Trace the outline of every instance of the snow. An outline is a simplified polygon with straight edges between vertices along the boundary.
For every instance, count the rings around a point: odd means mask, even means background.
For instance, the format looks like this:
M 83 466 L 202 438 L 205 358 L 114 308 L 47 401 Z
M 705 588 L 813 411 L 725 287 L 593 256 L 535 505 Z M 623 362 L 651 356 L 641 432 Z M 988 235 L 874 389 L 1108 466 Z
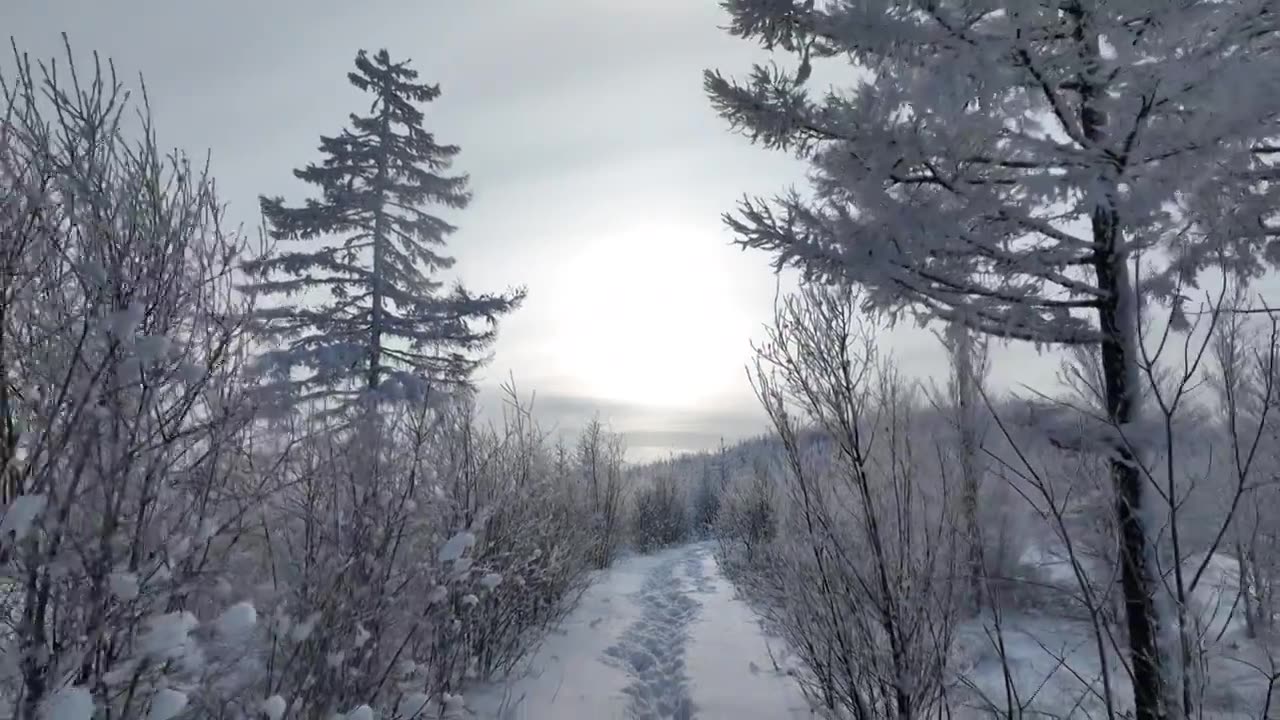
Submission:
M 283 716 L 287 708 L 287 704 L 283 697 L 279 695 L 273 695 L 265 700 L 262 704 L 260 709 L 267 718 L 267 720 L 280 720 Z
M 6 537 L 9 532 L 13 532 L 16 540 L 23 540 L 29 532 L 35 520 L 44 511 L 47 501 L 46 496 L 42 494 L 35 495 L 23 495 L 16 497 L 5 511 L 3 519 L 0 523 L 0 538 Z
M 958 629 L 954 669 L 962 680 L 958 692 L 964 694 L 962 705 L 981 711 L 964 717 L 990 717 L 986 709 L 1005 710 L 1005 665 L 995 644 L 996 639 L 1002 642 L 1010 677 L 1030 715 L 1042 714 L 1072 717 L 1105 717 L 1105 710 L 1097 694 L 1101 672 L 1089 623 L 1035 614 L 1010 613 L 1003 617 L 998 635 L 992 622 L 966 622 Z M 1120 705 L 1131 706 L 1132 702 L 1112 654 L 1112 688 Z M 1063 714 L 1064 707 L 1074 709 Z
M 119 600 L 126 602 L 136 599 L 139 594 L 139 582 L 136 574 L 125 571 L 119 571 L 108 574 L 108 584 L 111 594 Z
M 498 573 L 489 573 L 481 578 L 480 583 L 486 590 L 494 590 L 502 581 L 502 575 Z
M 810 718 L 809 705 L 792 679 L 787 675 L 786 650 L 780 640 L 767 638 L 750 606 L 738 599 L 731 583 L 722 576 L 709 552 L 701 552 L 699 560 L 703 565 L 702 571 L 709 580 L 706 593 L 700 600 L 703 605 L 703 621 L 693 624 L 686 660 L 687 671 L 694 680 L 691 686 L 692 701 L 701 716 L 709 718 Z
M 100 286 L 106 283 L 108 279 L 106 271 L 101 264 L 93 261 L 86 260 L 81 262 L 78 268 L 82 276 L 86 280 L 93 286 Z M 45 200 L 41 199 L 42 203 Z
M 145 316 L 145 308 L 142 303 L 134 301 L 125 309 L 110 313 L 107 318 L 107 330 L 114 337 L 118 339 L 124 339 L 131 335 L 141 323 Z
M 206 518 L 201 521 L 199 529 L 197 533 L 197 538 L 201 543 L 205 543 L 216 535 L 218 531 L 218 522 L 212 518 Z
M 476 539 L 473 533 L 466 531 L 462 531 L 450 538 L 440 549 L 438 557 L 441 562 L 450 562 L 459 560 L 467 550 L 471 548 L 475 543 Z
M 357 707 L 348 712 L 346 716 L 346 720 L 374 720 L 374 714 L 372 709 L 369 705 L 365 704 Z
M 191 384 L 196 384 L 204 380 L 207 373 L 206 369 L 194 364 L 184 362 L 178 366 L 178 377 L 184 382 Z
M 576 609 L 544 643 L 525 669 L 507 682 L 470 695 L 466 708 L 477 718 L 495 720 L 569 720 L 729 718 L 745 720 L 783 720 L 812 716 L 793 679 L 771 670 L 770 650 L 751 609 L 735 598 L 731 584 L 720 575 L 707 543 L 666 550 L 653 556 L 627 556 L 599 575 Z
M 694 587 L 679 577 L 680 563 L 667 560 L 651 572 L 636 599 L 642 613 L 606 652 L 608 660 L 627 672 L 630 681 L 624 690 L 629 713 L 637 718 L 689 718 L 695 714 L 689 686 L 691 681 L 685 665 L 690 625 L 698 618 L 701 605 L 693 595 Z M 703 580 L 703 576 L 690 573 L 689 581 Z
M 1240 580 L 1239 562 L 1235 559 L 1221 554 L 1215 554 L 1205 566 L 1205 571 L 1191 593 L 1189 605 L 1194 618 L 1198 620 L 1208 637 L 1213 638 L 1242 633 L 1246 631 L 1243 613 L 1239 606 Z M 1190 556 L 1184 563 L 1184 576 L 1189 585 L 1204 560 L 1204 554 Z
M 131 678 L 137 670 L 137 662 L 130 660 L 125 660 L 103 675 L 103 681 L 109 686 L 122 684 L 129 682 Z
M 1115 47 L 1105 35 L 1098 36 L 1098 45 L 1099 55 L 1103 60 L 1114 61 L 1119 57 Z
M 41 720 L 91 720 L 95 709 L 91 693 L 87 688 L 79 687 L 64 687 L 51 694 L 43 703 L 41 709 Z
M 293 626 L 290 632 L 290 636 L 293 641 L 300 643 L 306 641 L 314 630 L 320 616 L 320 612 L 314 612 L 305 620 Z
M 166 549 L 171 559 L 177 559 L 185 556 L 191 547 L 190 538 L 185 535 L 177 535 L 170 538 L 166 543 Z
M 161 335 L 141 335 L 136 338 L 134 347 L 136 355 L 142 362 L 150 364 L 160 361 L 170 349 L 171 345 L 170 339 Z
M 529 720 L 538 718 L 591 719 L 607 720 L 624 717 L 625 699 L 623 689 L 628 683 L 624 670 L 603 663 L 604 652 L 640 614 L 631 596 L 639 590 L 649 572 L 660 560 L 658 556 L 638 556 L 619 560 L 611 569 L 598 574 L 573 613 L 547 637 L 525 668 L 509 681 L 472 694 L 468 709 L 482 719 Z
M 397 716 L 402 720 L 411 720 L 422 714 L 430 701 L 430 697 L 423 693 L 408 693 L 401 698 L 397 706 Z
M 246 601 L 241 601 L 227 608 L 219 617 L 216 624 L 217 630 L 223 637 L 232 638 L 242 637 L 246 633 L 253 628 L 257 621 L 257 613 L 253 603 Z
M 179 691 L 167 688 L 162 688 L 153 695 L 148 715 L 148 720 L 170 720 L 181 712 L 188 705 L 188 699 L 186 694 Z
M 1034 568 L 1038 575 L 1038 581 L 1071 591 L 1077 590 L 1079 581 L 1068 554 L 1059 541 L 1052 543 L 1029 543 L 1019 558 L 1019 564 L 1025 567 Z M 1078 562 L 1085 562 L 1078 558 Z
M 174 612 L 150 618 L 147 622 L 147 627 L 140 640 L 141 649 L 146 655 L 169 659 L 179 658 L 186 654 L 190 647 L 191 641 L 189 634 L 197 625 L 196 617 L 190 612 Z
M 1028 711 L 1073 718 L 1106 716 L 1100 697 L 1102 670 L 1091 624 L 1085 620 L 1039 610 L 1006 612 L 1001 621 L 1000 636 L 1011 677 Z M 1256 670 L 1268 664 L 1266 650 L 1246 638 L 1243 618 L 1236 604 L 1239 591 L 1237 562 L 1222 554 L 1213 556 L 1190 598 L 1189 607 L 1209 677 L 1203 701 L 1207 717 L 1254 717 L 1268 689 L 1265 674 Z M 976 713 L 959 717 L 988 717 L 992 705 L 1003 714 L 1005 699 L 1005 666 L 996 647 L 996 625 L 990 617 L 963 622 L 958 629 L 954 667 L 965 701 Z M 1112 646 L 1107 642 L 1112 687 L 1117 705 L 1126 709 L 1133 705 L 1131 686 Z M 1023 558 L 1054 558 L 1056 553 L 1032 545 Z M 1203 560 L 1203 554 L 1185 560 L 1185 573 L 1188 581 Z M 1072 586 L 1063 575 L 1050 570 L 1048 580 L 1066 591 Z

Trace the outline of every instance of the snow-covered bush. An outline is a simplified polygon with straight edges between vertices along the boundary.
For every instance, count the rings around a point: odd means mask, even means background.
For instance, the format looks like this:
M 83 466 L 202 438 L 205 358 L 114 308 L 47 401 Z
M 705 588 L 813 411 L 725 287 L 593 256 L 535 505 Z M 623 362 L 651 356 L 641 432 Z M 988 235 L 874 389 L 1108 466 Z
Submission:
M 724 492 L 715 528 L 716 536 L 719 542 L 721 566 L 727 569 L 733 568 L 738 560 L 739 550 L 742 556 L 741 560 L 749 566 L 756 560 L 757 553 L 775 537 L 779 501 L 776 495 L 776 478 L 772 476 L 768 462 L 763 458 L 757 457 L 754 461 L 749 475 L 732 479 Z
M 514 396 L 506 424 L 498 429 L 481 426 L 467 401 L 380 409 L 379 420 L 354 431 L 326 426 L 301 433 L 282 470 L 291 480 L 264 512 L 270 515 L 253 601 L 264 618 L 253 663 L 257 687 L 265 680 L 269 695 L 290 699 L 289 716 L 324 717 L 366 703 L 384 715 L 415 697 L 431 717 L 460 702 L 469 682 L 512 670 L 574 603 L 588 579 L 591 526 L 571 489 L 573 479 L 558 475 L 542 437 Z
M 580 474 L 556 461 L 545 438 L 513 389 L 509 388 L 506 418 L 501 429 L 480 429 L 473 418 L 469 426 L 455 424 L 451 447 L 470 449 L 470 458 L 459 456 L 463 464 L 449 464 L 453 485 L 450 495 L 459 509 L 470 502 L 473 509 L 461 516 L 482 518 L 473 555 L 473 572 L 480 585 L 479 603 L 474 607 L 469 641 L 479 671 L 486 675 L 508 671 L 532 649 L 532 644 L 570 609 L 586 586 L 588 574 L 598 556 L 594 522 L 583 501 Z
M 671 465 L 664 463 L 656 466 L 656 471 L 648 482 L 634 491 L 630 515 L 632 540 L 637 550 L 644 552 L 677 544 L 687 539 L 690 532 L 690 514 L 687 494 L 679 485 Z
M 120 84 L 99 65 L 79 74 L 33 66 L 19 54 L 12 74 L 3 78 L 5 110 L 0 121 L 0 449 L 11 499 L 0 522 L 0 575 L 8 626 L 3 637 L 0 695 L 14 717 L 86 720 L 94 711 L 116 718 L 168 718 L 205 703 L 210 680 L 223 670 L 204 619 L 215 617 L 234 601 L 227 591 L 262 502 L 276 489 L 277 476 L 258 468 L 252 448 L 252 410 L 242 378 L 247 349 L 242 338 L 249 302 L 232 288 L 233 267 L 246 239 L 222 227 L 222 211 L 207 173 L 181 156 L 162 153 L 145 111 L 138 126 Z
M 716 525 L 723 502 L 723 496 L 728 484 L 727 451 L 722 441 L 720 452 L 713 458 L 709 456 L 702 456 L 699 470 L 690 493 L 690 514 L 691 532 L 700 537 L 707 537 L 712 533 Z
M 626 486 L 624 480 L 624 466 L 625 446 L 622 436 L 609 431 L 597 418 L 588 423 L 580 433 L 576 449 L 576 471 L 579 477 L 579 492 L 593 525 L 592 555 L 597 568 L 607 567 L 616 556 L 625 538 L 625 516 Z M 570 463 L 562 462 L 562 466 L 569 467 Z

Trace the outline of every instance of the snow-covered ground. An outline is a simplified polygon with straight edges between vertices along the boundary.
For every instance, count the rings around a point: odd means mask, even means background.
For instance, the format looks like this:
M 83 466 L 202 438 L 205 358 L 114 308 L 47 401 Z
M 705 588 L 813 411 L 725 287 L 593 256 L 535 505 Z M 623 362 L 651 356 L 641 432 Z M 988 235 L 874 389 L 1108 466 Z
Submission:
M 810 717 L 808 707 L 790 678 L 775 668 L 769 645 L 749 607 L 735 598 L 731 584 L 721 575 L 708 545 L 698 544 L 669 550 L 655 555 L 628 557 L 600 575 L 571 617 L 545 642 L 522 676 L 469 697 L 468 707 L 475 716 L 486 720 L 643 720 L 786 719 Z

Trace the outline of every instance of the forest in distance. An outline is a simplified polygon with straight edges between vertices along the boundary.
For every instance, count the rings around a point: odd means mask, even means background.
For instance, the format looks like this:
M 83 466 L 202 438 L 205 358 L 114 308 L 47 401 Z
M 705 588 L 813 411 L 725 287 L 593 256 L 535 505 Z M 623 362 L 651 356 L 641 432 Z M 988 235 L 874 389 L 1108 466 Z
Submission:
M 218 147 L 205 158 L 166 148 L 146 84 L 64 32 L 59 55 L 34 57 L 15 36 L 0 81 L 0 719 L 33 720 L 793 719 L 857 720 L 1274 718 L 1280 707 L 1280 295 L 1280 0 L 722 0 L 717 31 L 756 47 L 759 63 L 704 70 L 701 101 L 746 153 L 786 153 L 806 168 L 803 184 L 723 208 L 726 234 L 762 267 L 795 276 L 741 362 L 763 422 L 760 435 L 658 460 L 636 460 L 605 411 L 577 428 L 547 423 L 516 368 L 495 411 L 479 402 L 479 382 L 502 330 L 539 292 L 538 285 L 475 289 L 453 255 L 474 198 L 465 149 L 434 133 L 431 109 L 451 100 L 407 48 L 357 48 L 337 86 L 358 98 L 290 169 L 290 195 L 259 194 L 255 227 L 236 224 L 216 182 Z M 944 372 L 913 375 L 888 337 L 908 324 L 927 329 Z M 1053 380 L 1007 384 L 998 348 L 1032 347 L 1058 364 Z M 688 353 L 668 338 L 643 337 L 669 354 Z

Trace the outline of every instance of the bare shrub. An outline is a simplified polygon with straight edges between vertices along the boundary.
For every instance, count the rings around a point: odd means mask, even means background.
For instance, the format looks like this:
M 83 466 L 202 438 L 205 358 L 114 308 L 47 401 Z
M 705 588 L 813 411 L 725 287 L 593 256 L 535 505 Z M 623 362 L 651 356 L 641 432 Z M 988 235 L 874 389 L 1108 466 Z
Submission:
M 745 580 L 763 598 L 767 616 L 804 661 L 806 690 L 819 703 L 857 718 L 928 717 L 942 706 L 946 668 L 956 610 L 951 579 L 957 574 L 956 531 L 946 493 L 931 494 L 920 481 L 924 461 L 910 439 L 919 398 L 875 347 L 875 328 L 858 320 L 855 296 L 847 289 L 810 287 L 782 304 L 767 344 L 760 348 L 753 379 L 758 394 L 781 439 L 787 466 L 778 540 L 769 545 L 768 556 Z
M 625 526 L 623 468 L 625 453 L 623 437 L 610 431 L 595 417 L 581 432 L 577 446 L 577 462 L 582 486 L 580 490 L 592 523 L 594 539 L 593 559 L 597 568 L 607 567 L 615 559 L 624 538 Z

